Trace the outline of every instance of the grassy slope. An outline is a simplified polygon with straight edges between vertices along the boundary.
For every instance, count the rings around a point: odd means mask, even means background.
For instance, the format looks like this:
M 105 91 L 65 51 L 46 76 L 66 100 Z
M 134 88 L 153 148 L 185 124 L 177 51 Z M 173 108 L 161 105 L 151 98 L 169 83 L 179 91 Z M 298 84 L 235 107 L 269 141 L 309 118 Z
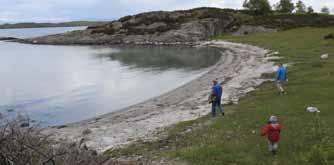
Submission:
M 162 141 L 135 145 L 125 149 L 108 152 L 112 155 L 145 155 L 151 158 L 155 155 L 176 158 L 191 164 L 272 164 L 319 164 L 334 160 L 334 119 L 334 84 L 334 40 L 323 40 L 323 36 L 331 32 L 334 33 L 334 28 L 303 28 L 283 32 L 268 34 L 257 34 L 241 37 L 222 36 L 218 38 L 229 41 L 247 43 L 279 51 L 284 58 L 283 62 L 296 63 L 289 70 L 288 96 L 278 96 L 273 83 L 265 83 L 260 89 L 251 93 L 237 105 L 226 106 L 227 116 L 223 118 L 212 119 L 208 117 L 202 118 L 195 121 L 181 123 L 170 129 L 168 138 Z M 259 130 L 266 122 L 268 117 L 273 114 L 279 116 L 283 126 L 282 139 L 280 143 L 278 156 L 274 159 L 267 154 L 267 144 L 264 138 L 260 137 Z M 318 107 L 322 111 L 318 115 L 305 112 L 305 108 L 310 105 Z M 200 125 L 199 129 L 190 133 L 179 133 L 193 125 Z M 330 53 L 330 60 L 320 61 L 320 53 Z

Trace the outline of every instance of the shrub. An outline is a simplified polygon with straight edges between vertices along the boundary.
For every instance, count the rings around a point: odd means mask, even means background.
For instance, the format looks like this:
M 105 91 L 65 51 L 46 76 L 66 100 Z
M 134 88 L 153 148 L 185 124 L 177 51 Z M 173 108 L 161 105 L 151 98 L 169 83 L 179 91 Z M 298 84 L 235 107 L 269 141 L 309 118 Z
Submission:
M 19 118 L 10 120 L 4 119 L 0 119 L 0 165 L 38 165 L 42 164 L 59 165 L 99 165 L 108 160 L 104 156 L 98 155 L 96 151 L 90 150 L 81 142 L 80 143 L 70 142 L 59 142 L 55 141 L 49 136 L 45 135 L 41 133 L 41 129 L 36 126 L 37 125 L 31 126 L 29 119 L 23 118 Z M 22 125 L 27 126 L 22 128 Z
M 324 38 L 326 40 L 330 39 L 334 39 L 334 34 L 332 33 L 325 35 Z

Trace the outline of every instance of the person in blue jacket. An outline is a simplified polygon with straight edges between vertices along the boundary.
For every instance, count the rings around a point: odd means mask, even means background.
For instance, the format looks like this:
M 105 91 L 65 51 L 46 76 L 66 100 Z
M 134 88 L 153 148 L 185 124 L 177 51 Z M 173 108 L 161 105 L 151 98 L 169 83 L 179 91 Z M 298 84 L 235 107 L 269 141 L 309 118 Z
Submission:
M 276 77 L 277 88 L 278 88 L 280 96 L 281 95 L 286 94 L 286 92 L 284 88 L 284 86 L 287 80 L 288 80 L 287 75 L 287 69 L 282 65 L 284 64 L 280 63 L 277 70 Z
M 218 83 L 218 80 L 213 80 L 212 92 L 210 96 L 210 100 L 209 98 L 211 105 L 212 103 L 212 116 L 215 117 L 216 115 L 216 109 L 219 109 L 224 117 L 224 110 L 221 104 L 221 100 L 223 92 L 222 87 L 220 83 Z

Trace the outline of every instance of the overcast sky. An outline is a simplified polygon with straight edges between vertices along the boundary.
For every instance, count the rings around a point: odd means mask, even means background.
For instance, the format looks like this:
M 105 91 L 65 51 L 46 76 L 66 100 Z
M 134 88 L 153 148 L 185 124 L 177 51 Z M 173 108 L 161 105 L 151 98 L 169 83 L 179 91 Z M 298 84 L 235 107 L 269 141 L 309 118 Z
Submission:
M 126 15 L 140 13 L 138 12 L 157 10 L 165 10 L 186 9 L 205 6 L 209 7 L 232 8 L 241 8 L 242 4 L 244 0 L 0 0 L 0 23 L 7 22 L 57 22 L 79 20 L 109 20 L 121 17 Z M 334 0 L 303 0 L 307 6 L 312 5 L 317 12 L 324 6 L 328 6 L 334 14 Z M 270 0 L 272 5 L 280 0 Z

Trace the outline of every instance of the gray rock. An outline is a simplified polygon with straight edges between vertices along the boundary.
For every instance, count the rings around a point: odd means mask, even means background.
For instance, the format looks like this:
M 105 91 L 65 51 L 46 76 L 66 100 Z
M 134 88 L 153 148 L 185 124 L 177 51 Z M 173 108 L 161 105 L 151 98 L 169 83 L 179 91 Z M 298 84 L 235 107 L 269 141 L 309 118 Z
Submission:
M 90 150 L 91 155 L 93 156 L 97 156 L 98 154 L 99 153 L 95 150 Z
M 193 131 L 193 129 L 191 128 L 189 128 L 184 131 L 185 133 L 189 133 Z
M 114 22 L 111 24 L 113 29 L 117 31 L 118 30 L 120 30 L 123 26 L 123 24 L 121 22 L 117 21 L 115 22 Z
M 30 126 L 29 122 L 24 122 L 20 124 L 20 127 L 29 127 Z
M 88 135 L 92 133 L 92 131 L 91 130 L 87 128 L 88 129 L 86 129 L 81 133 L 84 135 Z
M 196 110 L 201 109 L 197 106 L 192 106 L 191 108 L 192 110 Z
M 80 147 L 83 146 L 86 140 L 86 138 L 81 138 L 79 142 L 79 145 Z
M 55 127 L 58 129 L 62 129 L 68 127 L 67 125 L 62 125 Z
M 96 123 L 97 122 L 102 119 L 101 117 L 96 117 L 98 118 L 95 118 Z
M 267 28 L 266 28 L 262 26 L 254 26 L 244 25 L 240 27 L 236 32 L 232 33 L 232 35 L 237 36 L 245 35 L 255 33 L 261 33 L 259 32 L 266 33 L 277 32 L 277 29 Z

